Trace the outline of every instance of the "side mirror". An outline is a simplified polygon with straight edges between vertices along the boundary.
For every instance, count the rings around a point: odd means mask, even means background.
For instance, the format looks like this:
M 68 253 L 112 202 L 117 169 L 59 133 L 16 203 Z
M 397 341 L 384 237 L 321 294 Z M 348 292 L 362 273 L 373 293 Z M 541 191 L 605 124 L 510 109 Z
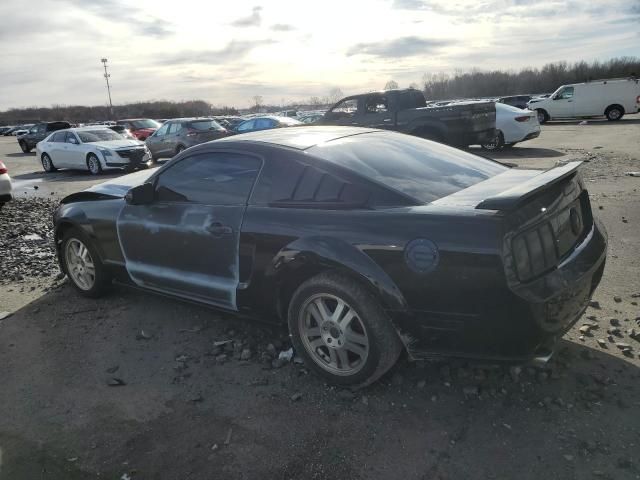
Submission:
M 127 192 L 125 196 L 125 200 L 128 204 L 135 205 L 140 205 L 149 204 L 153 202 L 155 194 L 154 186 L 150 183 L 144 183 L 132 188 Z

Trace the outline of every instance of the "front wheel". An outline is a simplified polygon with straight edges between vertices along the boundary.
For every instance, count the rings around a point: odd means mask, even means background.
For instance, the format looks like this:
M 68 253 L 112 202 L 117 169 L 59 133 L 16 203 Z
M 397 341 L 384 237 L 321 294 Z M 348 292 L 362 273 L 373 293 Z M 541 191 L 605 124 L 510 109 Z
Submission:
M 546 111 L 541 109 L 537 109 L 536 111 L 537 113 L 537 117 L 539 124 L 543 124 L 547 122 L 550 118 Z
M 396 331 L 376 299 L 363 286 L 341 275 L 333 273 L 323 273 L 304 282 L 294 293 L 288 309 L 288 323 L 291 337 L 297 353 L 302 357 L 309 368 L 333 384 L 363 386 L 370 384 L 384 374 L 396 361 L 401 351 L 402 346 Z
M 496 130 L 494 136 L 481 145 L 484 150 L 491 151 L 501 150 L 504 146 L 504 138 L 502 133 L 500 130 Z
M 102 172 L 102 168 L 100 164 L 99 160 L 96 155 L 92 154 L 88 154 L 90 155 L 87 158 L 87 165 L 89 172 L 93 175 L 98 175 Z
M 44 153 L 41 158 L 41 164 L 42 162 L 43 169 L 46 173 L 50 173 L 55 171 L 57 170 L 48 154 Z
M 104 267 L 95 249 L 89 240 L 78 230 L 74 228 L 67 231 L 64 235 L 60 251 L 61 259 L 65 272 L 69 277 L 71 282 L 78 292 L 87 297 L 97 297 L 102 295 L 106 290 L 110 282 L 110 277 Z

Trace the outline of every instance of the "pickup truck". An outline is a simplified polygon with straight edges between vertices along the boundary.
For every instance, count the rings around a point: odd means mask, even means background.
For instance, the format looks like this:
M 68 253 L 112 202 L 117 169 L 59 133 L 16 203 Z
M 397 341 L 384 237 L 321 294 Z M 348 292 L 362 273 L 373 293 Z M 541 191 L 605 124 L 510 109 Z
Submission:
M 397 131 L 460 147 L 485 143 L 494 136 L 496 114 L 494 103 L 473 101 L 457 102 L 441 106 L 428 106 L 421 91 L 414 89 L 402 89 L 375 92 L 347 97 L 334 104 L 316 124 L 323 125 L 338 125 L 372 127 Z

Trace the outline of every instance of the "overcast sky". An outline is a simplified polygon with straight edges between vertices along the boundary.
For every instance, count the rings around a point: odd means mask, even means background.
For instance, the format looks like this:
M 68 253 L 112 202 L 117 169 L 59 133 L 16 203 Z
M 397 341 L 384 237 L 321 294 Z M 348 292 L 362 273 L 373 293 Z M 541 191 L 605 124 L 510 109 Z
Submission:
M 382 88 L 388 79 L 395 79 L 402 87 L 419 81 L 424 73 L 451 72 L 457 69 L 516 69 L 560 60 L 605 59 L 615 56 L 640 56 L 640 0 L 578 0 L 574 1 L 518 0 L 253 0 L 198 1 L 194 0 L 0 0 L 0 110 L 15 107 L 107 103 L 101 58 L 109 58 L 113 101 L 117 104 L 140 100 L 166 99 L 173 100 L 203 99 L 217 105 L 249 106 L 253 95 L 262 95 L 266 104 L 326 95 L 330 88 L 338 86 L 347 94 Z

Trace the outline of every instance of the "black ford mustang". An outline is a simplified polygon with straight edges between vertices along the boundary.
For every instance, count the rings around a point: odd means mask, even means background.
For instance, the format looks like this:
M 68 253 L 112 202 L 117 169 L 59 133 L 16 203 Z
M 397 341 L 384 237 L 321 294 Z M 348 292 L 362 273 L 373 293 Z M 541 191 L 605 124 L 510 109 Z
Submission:
M 250 316 L 287 320 L 294 345 L 311 369 L 337 384 L 368 384 L 391 367 L 404 347 L 413 359 L 438 354 L 521 361 L 549 355 L 552 344 L 581 316 L 604 271 L 607 243 L 605 230 L 592 215 L 589 199 L 574 162 L 546 171 L 514 169 L 438 143 L 387 131 L 341 127 L 304 127 L 251 133 L 191 147 L 154 172 L 143 171 L 115 179 L 65 198 L 55 215 L 56 239 L 61 267 L 82 294 L 96 297 L 114 280 Z

